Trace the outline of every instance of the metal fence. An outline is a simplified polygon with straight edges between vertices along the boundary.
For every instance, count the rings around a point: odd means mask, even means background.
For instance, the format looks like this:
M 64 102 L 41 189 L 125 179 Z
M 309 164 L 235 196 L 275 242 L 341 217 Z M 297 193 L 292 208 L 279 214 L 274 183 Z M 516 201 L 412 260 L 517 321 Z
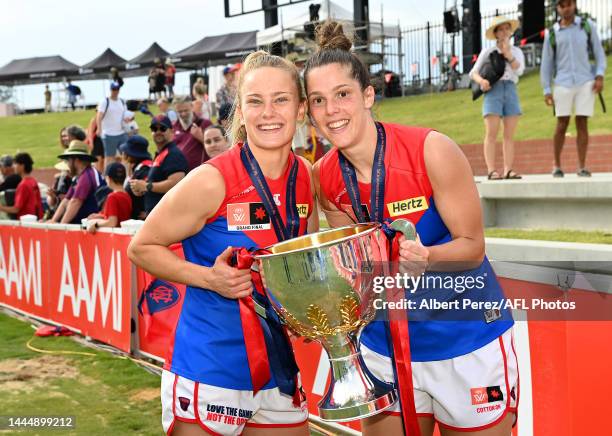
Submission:
M 384 68 L 399 75 L 404 91 L 408 93 L 416 93 L 429 91 L 433 88 L 444 89 L 467 85 L 468 80 L 460 74 L 464 69 L 464 64 L 468 69 L 476 59 L 472 56 L 463 57 L 462 33 L 448 34 L 441 22 L 428 22 L 422 25 L 412 26 L 401 30 L 399 38 L 389 38 L 373 43 L 371 49 L 384 55 Z M 578 4 L 580 8 L 579 12 L 596 20 L 598 32 L 608 49 L 612 48 L 612 0 L 580 0 Z M 488 47 L 496 43 L 485 38 L 485 31 L 495 16 L 503 15 L 520 20 L 519 8 L 511 9 L 498 9 L 481 14 L 481 34 L 482 48 Z M 546 28 L 556 21 L 555 0 L 547 0 L 546 5 Z M 515 41 L 515 45 L 520 45 L 520 41 Z

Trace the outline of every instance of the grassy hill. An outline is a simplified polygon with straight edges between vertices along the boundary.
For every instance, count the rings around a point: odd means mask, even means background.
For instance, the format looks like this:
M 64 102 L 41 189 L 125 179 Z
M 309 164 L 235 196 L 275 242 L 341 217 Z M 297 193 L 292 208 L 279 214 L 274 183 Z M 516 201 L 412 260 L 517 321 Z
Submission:
M 472 103 L 470 90 L 461 90 L 456 92 L 436 93 L 384 100 L 375 107 L 376 117 L 384 121 L 427 126 L 432 127 L 448 135 L 460 144 L 481 143 L 484 131 L 481 113 L 482 105 L 482 98 Z M 36 114 L 5 118 L 0 118 L 0 154 L 12 154 L 19 150 L 31 152 L 38 167 L 50 167 L 57 161 L 56 157 L 60 150 L 58 143 L 59 131 L 61 127 L 75 123 L 86 127 L 94 114 L 94 110 L 46 114 Z M 552 114 L 552 110 L 544 105 L 542 93 L 537 72 L 533 72 L 523 77 L 519 85 L 519 93 L 524 114 L 517 129 L 516 140 L 530 139 L 550 138 L 554 129 L 555 119 Z M 596 115 L 590 122 L 590 131 L 594 134 L 612 134 L 612 113 L 602 114 L 600 103 L 596 103 Z M 612 57 L 609 57 L 605 85 L 609 89 L 605 90 L 607 107 L 612 112 Z M 144 135 L 148 136 L 148 117 L 137 113 L 137 120 Z M 569 134 L 574 134 L 575 130 L 573 125 Z

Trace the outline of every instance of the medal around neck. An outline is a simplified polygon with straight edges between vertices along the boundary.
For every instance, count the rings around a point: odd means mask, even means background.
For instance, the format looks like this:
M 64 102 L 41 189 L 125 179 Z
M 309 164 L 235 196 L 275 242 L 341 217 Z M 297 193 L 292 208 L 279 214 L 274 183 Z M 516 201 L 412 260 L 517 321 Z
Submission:
M 397 400 L 397 393 L 393 386 L 376 380 L 365 367 L 358 345 L 358 337 L 363 328 L 373 319 L 376 313 L 373 301 L 382 296 L 373 291 L 373 279 L 383 274 L 389 264 L 389 240 L 380 223 L 364 223 L 323 231 L 280 242 L 267 248 L 265 254 L 255 256 L 268 298 L 278 314 L 291 329 L 303 337 L 318 341 L 327 352 L 331 369 L 331 380 L 328 390 L 318 405 L 319 415 L 323 420 L 344 422 L 360 419 L 379 413 L 392 406 Z M 405 220 L 396 220 L 395 230 L 405 232 L 405 237 L 414 239 L 416 234 L 411 223 Z

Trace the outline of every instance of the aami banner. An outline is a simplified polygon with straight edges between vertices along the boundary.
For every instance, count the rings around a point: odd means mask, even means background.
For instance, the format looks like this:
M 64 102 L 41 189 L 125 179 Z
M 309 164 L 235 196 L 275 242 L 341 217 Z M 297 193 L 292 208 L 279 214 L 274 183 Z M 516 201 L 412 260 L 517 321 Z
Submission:
M 55 230 L 14 226 L 0 226 L 0 302 L 6 305 L 56 324 L 60 324 L 125 351 L 130 351 L 131 264 L 126 254 L 130 236 L 108 233 L 89 234 L 83 231 Z

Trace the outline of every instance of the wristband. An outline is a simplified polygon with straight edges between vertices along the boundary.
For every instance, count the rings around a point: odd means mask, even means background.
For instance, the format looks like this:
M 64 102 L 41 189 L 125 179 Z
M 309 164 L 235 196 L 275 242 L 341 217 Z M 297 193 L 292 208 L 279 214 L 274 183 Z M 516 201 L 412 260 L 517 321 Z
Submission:
M 153 182 L 152 181 L 148 181 L 146 185 L 146 191 L 148 192 L 152 192 L 153 184 Z
M 509 58 L 508 61 L 510 64 L 514 62 L 516 60 L 513 56 L 510 60 Z

